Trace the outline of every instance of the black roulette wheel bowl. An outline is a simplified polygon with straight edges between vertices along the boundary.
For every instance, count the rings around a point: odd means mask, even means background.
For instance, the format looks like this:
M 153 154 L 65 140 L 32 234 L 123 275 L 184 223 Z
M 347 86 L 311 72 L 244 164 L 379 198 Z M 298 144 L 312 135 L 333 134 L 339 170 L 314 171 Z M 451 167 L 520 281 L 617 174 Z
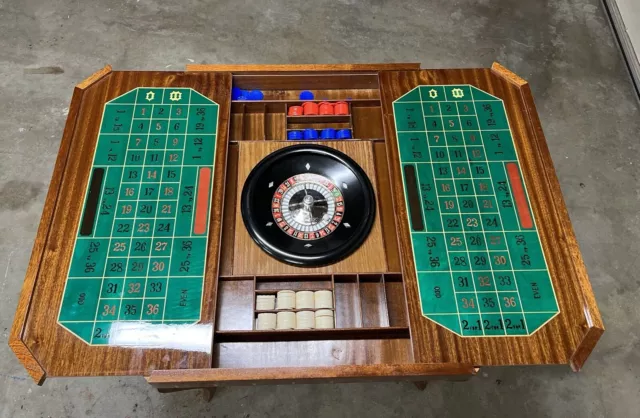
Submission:
M 241 198 L 241 212 L 244 224 L 253 240 L 267 253 L 277 259 L 286 263 L 299 266 L 315 267 L 334 263 L 345 258 L 358 249 L 366 239 L 374 223 L 376 208 L 374 191 L 370 181 L 363 169 L 346 154 L 326 146 L 309 144 L 301 144 L 283 148 L 272 153 L 259 162 L 250 173 L 243 187 Z M 339 211 L 332 219 L 331 224 L 318 231 L 313 231 L 313 225 L 300 227 L 311 231 L 307 233 L 294 229 L 292 233 L 290 224 L 274 212 L 274 206 L 280 203 L 278 192 L 294 184 L 305 184 L 305 180 L 295 183 L 295 179 L 316 178 L 328 180 L 329 188 L 338 188 L 328 197 L 338 199 L 342 198 L 342 216 L 338 217 Z M 327 204 L 336 210 L 337 201 Z M 327 189 L 320 186 L 314 186 L 327 194 Z M 307 195 L 307 186 L 303 192 Z M 299 235 L 304 238 L 295 238 Z

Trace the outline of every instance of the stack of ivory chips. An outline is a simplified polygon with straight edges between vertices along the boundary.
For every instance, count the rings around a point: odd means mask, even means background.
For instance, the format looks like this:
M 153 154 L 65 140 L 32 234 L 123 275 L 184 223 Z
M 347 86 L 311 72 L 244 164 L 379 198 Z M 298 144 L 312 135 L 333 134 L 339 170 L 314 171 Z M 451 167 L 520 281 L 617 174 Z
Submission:
M 257 295 L 256 301 L 256 305 L 255 309 L 258 310 L 274 310 L 275 308 L 275 295 Z
M 276 310 L 281 312 L 273 313 L 259 313 L 256 323 L 256 329 L 263 330 L 320 329 L 327 329 L 334 328 L 333 295 L 331 290 L 311 291 L 301 291 L 283 290 L 277 292 L 277 298 L 273 295 L 258 295 L 256 301 L 256 310 Z M 291 312 L 294 308 L 298 312 Z
M 259 330 L 272 330 L 276 328 L 276 313 L 259 313 L 256 323 L 256 328 Z
M 333 310 L 327 309 L 323 309 L 315 311 L 315 329 L 330 329 L 334 328 L 334 317 Z
M 296 294 L 296 309 L 301 310 L 296 313 L 296 329 L 315 329 L 315 321 L 313 309 L 314 309 L 314 291 L 298 291 Z
M 284 310 L 295 309 L 296 307 L 295 300 L 296 302 L 295 296 L 295 292 L 291 290 L 282 290 L 277 292 L 277 298 L 276 300 L 277 310 Z

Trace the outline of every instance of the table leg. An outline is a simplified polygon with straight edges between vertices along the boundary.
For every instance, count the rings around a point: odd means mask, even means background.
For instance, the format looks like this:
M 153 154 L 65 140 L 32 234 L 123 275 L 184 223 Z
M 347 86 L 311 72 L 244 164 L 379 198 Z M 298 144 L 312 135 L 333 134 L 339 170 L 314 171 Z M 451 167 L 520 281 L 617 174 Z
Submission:
M 427 386 L 427 381 L 415 381 L 413 382 L 417 389 L 421 391 L 424 391 Z

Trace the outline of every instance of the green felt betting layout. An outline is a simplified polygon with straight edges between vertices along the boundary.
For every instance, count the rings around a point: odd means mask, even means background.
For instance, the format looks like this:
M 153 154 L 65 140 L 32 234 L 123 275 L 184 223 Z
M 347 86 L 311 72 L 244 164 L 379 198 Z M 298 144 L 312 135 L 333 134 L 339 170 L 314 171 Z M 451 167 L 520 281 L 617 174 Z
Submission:
M 394 102 L 394 114 L 415 266 L 423 316 L 464 337 L 515 336 L 531 335 L 559 312 L 558 305 L 537 230 L 503 101 L 471 85 L 424 85 L 415 88 Z
M 194 90 L 186 88 L 138 88 L 112 100 L 105 105 L 98 139 L 59 315 L 58 322 L 87 343 L 94 345 L 127 343 L 114 332 L 117 326 L 137 321 L 153 324 L 189 324 L 199 321 L 202 302 L 219 105 Z

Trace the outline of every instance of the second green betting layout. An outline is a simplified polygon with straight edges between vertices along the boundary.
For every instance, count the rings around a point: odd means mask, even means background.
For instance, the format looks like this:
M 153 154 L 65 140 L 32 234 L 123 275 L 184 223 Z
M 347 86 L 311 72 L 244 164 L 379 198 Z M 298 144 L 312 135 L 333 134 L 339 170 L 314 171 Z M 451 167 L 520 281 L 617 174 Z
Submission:
M 559 312 L 556 298 L 546 262 L 503 101 L 471 85 L 423 85 L 415 88 L 396 100 L 393 105 L 397 137 L 412 246 L 423 316 L 464 337 L 519 336 L 531 335 Z
M 199 321 L 205 272 L 211 196 L 213 181 L 219 105 L 190 88 L 137 88 L 108 102 L 105 106 L 81 217 L 58 319 L 59 323 L 89 344 L 96 345 L 114 343 L 114 324 L 130 321 L 141 321 L 158 324 L 189 324 Z

